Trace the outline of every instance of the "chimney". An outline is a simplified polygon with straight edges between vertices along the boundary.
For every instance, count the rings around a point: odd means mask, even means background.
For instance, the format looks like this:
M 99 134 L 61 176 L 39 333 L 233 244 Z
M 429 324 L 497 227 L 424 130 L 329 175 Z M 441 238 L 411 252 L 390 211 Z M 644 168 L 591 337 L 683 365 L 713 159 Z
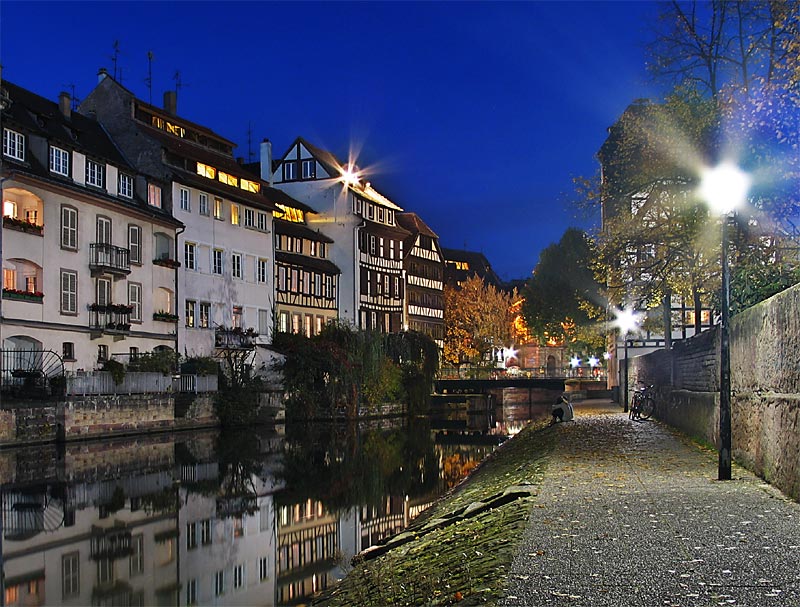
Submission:
M 176 91 L 170 91 L 165 91 L 163 97 L 164 102 L 163 103 L 164 110 L 170 115 L 175 116 L 177 112 L 177 95 Z
M 69 93 L 62 91 L 59 95 L 59 108 L 62 114 L 65 118 L 70 119 L 71 115 L 71 98 Z
M 106 69 L 107 68 L 100 68 L 100 69 L 98 73 L 98 84 L 100 84 L 104 79 L 108 77 L 108 73 Z
M 272 146 L 270 140 L 265 138 L 260 145 L 260 155 L 261 179 L 268 182 L 271 188 L 273 184 L 272 153 Z

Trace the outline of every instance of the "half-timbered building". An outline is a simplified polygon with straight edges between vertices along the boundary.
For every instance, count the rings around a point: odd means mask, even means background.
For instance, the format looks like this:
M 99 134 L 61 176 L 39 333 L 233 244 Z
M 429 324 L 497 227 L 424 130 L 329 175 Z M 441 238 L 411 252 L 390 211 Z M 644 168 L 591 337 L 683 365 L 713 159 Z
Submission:
M 404 297 L 405 284 L 403 267 L 404 243 L 409 234 L 396 222 L 396 214 L 403 209 L 377 191 L 357 173 L 355 167 L 341 162 L 332 154 L 299 137 L 276 163 L 262 161 L 262 171 L 271 166 L 274 185 L 317 211 L 306 219 L 310 228 L 319 230 L 331 238 L 330 259 L 341 271 L 339 283 L 339 317 L 364 330 L 395 332 L 403 329 Z
M 266 183 L 248 171 L 232 156 L 235 144 L 207 128 L 177 116 L 176 97 L 172 91 L 165 93 L 163 109 L 143 102 L 101 70 L 98 84 L 81 105 L 81 110 L 95 113 L 122 150 L 131 158 L 136 158 L 139 169 L 152 176 L 152 185 L 148 191 L 149 204 L 169 211 L 186 225 L 177 245 L 180 265 L 176 315 L 159 315 L 157 320 L 177 325 L 180 354 L 209 355 L 221 347 L 250 346 L 257 342 L 268 343 L 274 317 L 273 282 L 274 270 L 273 231 L 273 212 L 278 209 L 265 195 Z M 156 305 L 171 312 L 170 303 L 156 292 Z
M 416 213 L 397 213 L 396 218 L 399 224 L 409 232 L 405 245 L 404 265 L 406 286 L 404 315 L 405 325 L 408 329 L 427 334 L 443 349 L 444 343 L 444 307 L 443 286 L 444 262 L 438 237 Z
M 29 377 L 31 373 L 46 374 L 54 371 L 44 352 L 54 352 L 66 372 L 96 369 L 113 356 L 175 347 L 174 331 L 154 319 L 153 292 L 175 293 L 175 270 L 152 267 L 150 261 L 163 242 L 172 242 L 181 224 L 162 208 L 148 204 L 149 182 L 125 158 L 98 122 L 73 110 L 70 96 L 62 92 L 58 104 L 6 81 L 0 91 L 3 140 L 1 186 L 3 209 L 2 242 L 3 289 L 1 335 L 4 355 L 3 372 Z

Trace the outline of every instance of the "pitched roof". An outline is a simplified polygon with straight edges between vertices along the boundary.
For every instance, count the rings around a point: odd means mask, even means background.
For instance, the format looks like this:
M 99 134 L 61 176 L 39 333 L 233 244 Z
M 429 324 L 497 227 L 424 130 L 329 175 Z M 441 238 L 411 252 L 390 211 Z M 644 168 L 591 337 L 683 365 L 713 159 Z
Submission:
M 395 215 L 397 222 L 404 228 L 413 233 L 419 233 L 434 238 L 438 238 L 438 236 L 416 213 L 410 212 L 403 212 Z
M 455 249 L 443 248 L 442 251 L 446 262 L 451 262 L 462 261 L 467 262 L 470 270 L 455 270 L 458 276 L 457 280 L 461 280 L 472 274 L 474 274 L 493 285 L 498 287 L 503 283 L 491 267 L 490 263 L 483 253 L 471 251 Z M 452 272 L 451 264 L 447 264 L 446 268 L 448 272 Z
M 332 262 L 326 259 L 317 258 L 299 254 L 282 251 L 276 251 L 275 256 L 276 261 L 313 269 L 330 274 L 340 274 L 341 270 Z
M 231 200 L 248 203 L 263 210 L 273 211 L 277 209 L 271 201 L 266 198 L 263 194 L 252 192 L 236 187 L 225 184 L 217 180 L 209 179 L 192 172 L 177 168 L 171 167 L 175 180 L 183 184 L 191 186 L 209 193 L 224 197 Z
M 313 230 L 304 224 L 292 222 L 277 218 L 274 219 L 274 228 L 276 233 L 291 236 L 295 236 L 318 242 L 333 243 L 332 239 L 318 231 Z

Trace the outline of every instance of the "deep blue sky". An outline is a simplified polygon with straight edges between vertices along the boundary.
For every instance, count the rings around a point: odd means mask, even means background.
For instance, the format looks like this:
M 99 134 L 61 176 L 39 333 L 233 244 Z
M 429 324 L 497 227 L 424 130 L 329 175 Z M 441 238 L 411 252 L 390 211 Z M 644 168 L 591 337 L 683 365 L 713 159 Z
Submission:
M 483 251 L 503 280 L 529 276 L 543 247 L 558 240 L 569 225 L 589 226 L 567 202 L 573 198 L 572 177 L 596 172 L 595 154 L 611 125 L 632 100 L 656 94 L 646 75 L 644 48 L 659 8 L 652 2 L 387 3 L 155 2 L 3 2 L 0 6 L 0 57 L 4 78 L 51 99 L 73 84 L 78 99 L 93 89 L 100 66 L 113 73 L 113 44 L 119 40 L 118 79 L 145 101 L 151 94 L 146 86 L 148 50 L 154 52 L 152 101 L 161 106 L 164 89 L 175 88 L 174 73 L 179 70 L 184 86 L 179 92 L 178 113 L 238 143 L 238 155 L 248 158 L 248 127 L 252 127 L 253 152 L 264 137 L 272 140 L 276 156 L 283 153 L 298 134 L 346 160 L 350 149 L 360 150 L 359 167 L 372 167 L 371 184 L 407 210 L 417 212 L 439 235 L 443 246 Z

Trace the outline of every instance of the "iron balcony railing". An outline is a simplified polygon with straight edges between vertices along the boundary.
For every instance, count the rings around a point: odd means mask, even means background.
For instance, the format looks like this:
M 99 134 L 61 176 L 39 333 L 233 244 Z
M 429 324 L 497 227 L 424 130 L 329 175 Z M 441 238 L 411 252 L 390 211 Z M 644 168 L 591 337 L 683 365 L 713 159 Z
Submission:
M 125 275 L 130 273 L 130 253 L 129 249 L 112 245 L 108 243 L 90 243 L 90 259 L 89 264 L 91 270 L 107 272 L 114 274 L 121 274 Z

